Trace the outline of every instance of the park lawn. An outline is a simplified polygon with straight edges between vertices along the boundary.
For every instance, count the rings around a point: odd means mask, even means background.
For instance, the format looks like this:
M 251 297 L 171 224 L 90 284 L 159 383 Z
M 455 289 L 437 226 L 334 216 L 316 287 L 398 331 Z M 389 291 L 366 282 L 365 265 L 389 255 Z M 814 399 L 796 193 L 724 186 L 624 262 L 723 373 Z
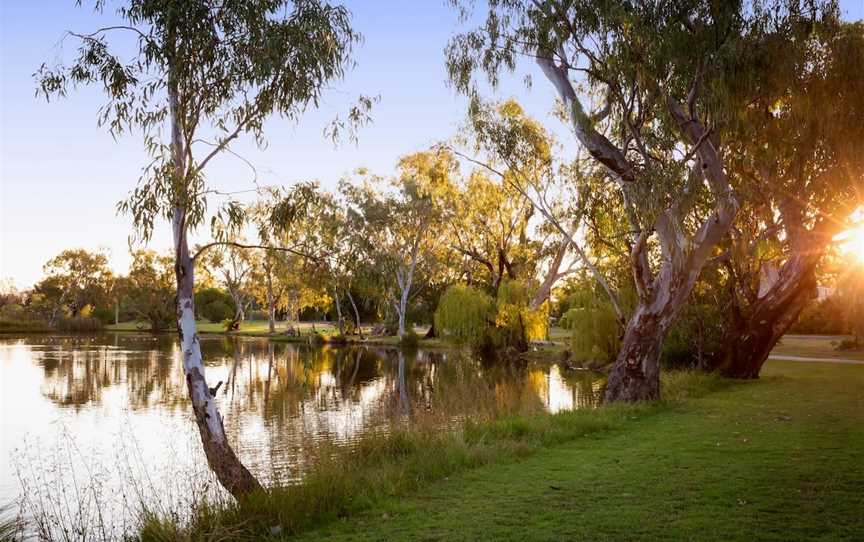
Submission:
M 522 461 L 495 463 L 436 482 L 403 498 L 391 498 L 375 509 L 306 533 L 299 540 L 815 540 L 863 540 L 864 532 L 864 367 L 834 364 L 769 361 L 759 381 L 733 383 L 719 391 L 676 404 L 653 415 L 635 417 L 623 428 L 594 434 L 540 451 Z
M 772 355 L 779 356 L 787 355 L 820 358 L 864 360 L 864 350 L 837 350 L 837 346 L 842 340 L 852 338 L 847 336 L 796 335 L 789 334 L 784 336 L 772 351 Z

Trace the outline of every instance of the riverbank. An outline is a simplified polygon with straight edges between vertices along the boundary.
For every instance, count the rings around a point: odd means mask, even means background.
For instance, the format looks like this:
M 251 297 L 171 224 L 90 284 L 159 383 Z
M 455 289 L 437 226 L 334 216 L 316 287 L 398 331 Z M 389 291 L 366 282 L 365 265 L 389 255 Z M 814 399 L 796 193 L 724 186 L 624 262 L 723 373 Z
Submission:
M 653 416 L 637 416 L 624 429 L 546 449 L 521 463 L 490 466 L 435 484 L 406 499 L 386 501 L 373 512 L 307 534 L 308 539 L 356 540 L 471 539 L 508 540 L 671 540 L 854 540 L 864 532 L 864 509 L 862 456 L 864 448 L 864 371 L 862 367 L 770 361 L 760 381 L 730 384 L 716 393 L 684 401 Z
M 732 382 L 694 373 L 674 373 L 664 377 L 664 401 L 652 405 L 623 406 L 507 420 L 467 427 L 460 435 L 402 434 L 368 443 L 357 452 L 323 465 L 301 486 L 275 491 L 271 497 L 256 499 L 246 506 L 203 511 L 189 532 L 167 521 L 151 521 L 142 534 L 144 539 L 195 539 L 211 537 L 253 537 L 302 533 L 299 539 L 370 540 L 460 539 L 521 540 L 593 539 L 598 540 L 641 539 L 758 540 L 853 539 L 864 530 L 861 457 L 864 441 L 863 369 L 856 366 L 770 361 L 760 381 Z

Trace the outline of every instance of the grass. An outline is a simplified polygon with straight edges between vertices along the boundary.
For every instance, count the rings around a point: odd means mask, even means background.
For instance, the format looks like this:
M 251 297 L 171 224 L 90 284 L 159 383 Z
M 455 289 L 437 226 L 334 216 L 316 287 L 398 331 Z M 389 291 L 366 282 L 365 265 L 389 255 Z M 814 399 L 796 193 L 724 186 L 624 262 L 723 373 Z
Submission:
M 45 323 L 37 320 L 24 320 L 0 318 L 0 334 L 5 333 L 41 333 L 49 331 Z
M 367 437 L 352 449 L 322 450 L 316 466 L 301 485 L 276 489 L 267 495 L 259 495 L 243 505 L 200 509 L 191 528 L 184 529 L 168 518 L 150 518 L 141 535 L 142 540 L 160 540 L 259 539 L 268 535 L 272 526 L 278 526 L 282 535 L 296 535 L 318 526 L 337 523 L 341 519 L 363 514 L 371 510 L 378 515 L 394 509 L 395 498 L 413 494 L 437 481 L 487 465 L 506 465 L 533 455 L 542 450 L 578 440 L 594 441 L 599 435 L 629 430 L 636 422 L 668 410 L 678 403 L 729 385 L 718 378 L 702 374 L 689 373 L 670 375 L 665 382 L 669 398 L 661 404 L 623 405 L 593 410 L 582 410 L 552 415 L 518 416 L 483 422 L 467 422 L 457 431 L 442 431 L 433 427 L 423 427 Z
M 769 361 L 760 381 L 729 384 L 719 392 L 706 395 L 682 381 L 671 389 L 667 380 L 665 405 L 632 411 L 622 418 L 608 420 L 613 430 L 596 432 L 542 450 L 523 461 L 489 465 L 432 484 L 404 499 L 391 498 L 347 522 L 332 522 L 298 540 L 734 540 L 860 540 L 864 529 L 864 468 L 860 467 L 864 442 L 864 398 L 864 371 L 861 367 Z
M 460 432 L 398 431 L 365 439 L 354 451 L 324 450 L 320 462 L 303 484 L 257 496 L 243 506 L 201 508 L 192 527 L 182 528 L 169 519 L 150 518 L 140 537 L 145 540 L 287 539 L 298 540 L 839 540 L 856 540 L 864 530 L 864 469 L 860 468 L 864 439 L 864 370 L 858 366 L 770 361 L 760 381 L 733 382 L 698 373 L 671 373 L 664 376 L 662 402 L 466 424 Z
M 785 355 L 822 358 L 864 360 L 864 350 L 852 350 L 840 351 L 836 349 L 840 341 L 850 337 L 838 336 L 794 335 L 785 335 L 772 352 L 773 355 L 781 356 Z

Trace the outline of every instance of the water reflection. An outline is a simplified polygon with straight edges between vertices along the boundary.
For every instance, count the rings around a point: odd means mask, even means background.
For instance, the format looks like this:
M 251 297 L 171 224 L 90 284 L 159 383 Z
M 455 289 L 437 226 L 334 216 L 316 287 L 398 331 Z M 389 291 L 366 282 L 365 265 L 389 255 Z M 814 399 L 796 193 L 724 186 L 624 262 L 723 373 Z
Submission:
M 266 482 L 297 480 L 321 443 L 345 444 L 370 431 L 386 431 L 395 424 L 432 423 L 448 426 L 466 417 L 484 418 L 510 412 L 557 411 L 593 405 L 600 385 L 595 375 L 554 365 L 485 364 L 465 354 L 447 351 L 406 351 L 372 347 L 331 349 L 289 344 L 274 344 L 265 340 L 209 337 L 201 340 L 210 387 L 219 386 L 216 394 L 228 433 L 242 459 Z M 8 456 L 27 436 L 50 437 L 57 432 L 58 419 L 93 448 L 111 450 L 118 433 L 109 429 L 119 424 L 141 437 L 142 456 L 153 465 L 163 462 L 164 436 L 149 438 L 160 431 L 194 435 L 179 352 L 174 337 L 139 334 L 104 334 L 92 336 L 28 336 L 0 340 L 0 368 L 3 372 L 2 467 L 0 502 L 11 500 L 20 489 L 13 478 Z M 186 459 L 196 461 L 194 447 Z M 27 423 L 16 418 L 27 415 Z

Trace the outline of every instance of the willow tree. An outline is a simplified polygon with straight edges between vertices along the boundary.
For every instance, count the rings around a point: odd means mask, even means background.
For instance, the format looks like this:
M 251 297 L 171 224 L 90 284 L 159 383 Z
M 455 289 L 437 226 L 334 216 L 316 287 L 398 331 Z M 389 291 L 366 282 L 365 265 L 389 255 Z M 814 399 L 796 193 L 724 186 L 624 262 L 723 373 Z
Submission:
M 325 86 L 342 76 L 358 36 L 352 29 L 347 9 L 319 0 L 250 0 L 242 2 L 212 2 L 204 0 L 129 0 L 116 9 L 117 23 L 85 33 L 69 33 L 81 45 L 71 65 L 43 66 L 36 75 L 40 89 L 47 97 L 65 95 L 69 86 L 100 85 L 107 99 L 99 113 L 99 122 L 116 136 L 130 132 L 141 134 L 150 157 L 137 187 L 118 208 L 132 215 L 137 239 L 148 241 L 158 218 L 168 219 L 172 225 L 177 293 L 176 318 L 188 391 L 208 463 L 224 487 L 238 499 L 261 487 L 256 479 L 240 461 L 227 440 L 221 416 L 206 381 L 193 311 L 194 263 L 187 239 L 189 232 L 205 223 L 208 197 L 215 194 L 206 184 L 205 170 L 215 158 L 229 151 L 230 144 L 245 134 L 262 143 L 264 121 L 273 114 L 295 120 L 309 105 L 316 106 Z M 100 12 L 105 8 L 104 0 L 95 0 L 95 9 Z M 227 215 L 237 217 L 234 207 L 227 209 Z M 127 59 L 122 52 L 132 50 Z
M 742 115 L 743 120 L 728 138 L 731 175 L 738 191 L 745 196 L 722 261 L 731 300 L 717 367 L 724 375 L 737 378 L 756 378 L 773 347 L 798 317 L 803 308 L 816 296 L 817 272 L 836 235 L 849 225 L 849 218 L 864 198 L 864 155 L 861 151 L 864 123 L 864 25 L 840 23 L 838 6 L 830 1 L 813 12 L 793 13 L 781 21 L 787 35 L 797 36 L 794 41 L 766 35 L 763 46 L 747 48 L 761 67 L 761 81 L 756 95 L 748 97 L 751 105 Z
M 739 204 L 727 173 L 724 138 L 727 125 L 747 103 L 729 100 L 721 83 L 733 78 L 749 83 L 759 76 L 740 52 L 757 41 L 742 38 L 772 30 L 769 20 L 777 13 L 804 9 L 797 0 L 719 2 L 708 0 L 687 0 L 679 2 L 634 2 L 619 0 L 599 3 L 580 0 L 491 0 L 485 25 L 453 39 L 447 55 L 452 82 L 465 93 L 476 93 L 475 75 L 482 72 L 494 86 L 503 72 L 513 69 L 521 55 L 533 59 L 559 98 L 564 116 L 594 167 L 616 188 L 627 224 L 619 234 L 627 238 L 630 271 L 638 300 L 626 323 L 619 353 L 610 371 L 604 397 L 605 401 L 635 401 L 659 397 L 659 358 L 664 341 L 683 308 L 700 272 L 732 225 Z

